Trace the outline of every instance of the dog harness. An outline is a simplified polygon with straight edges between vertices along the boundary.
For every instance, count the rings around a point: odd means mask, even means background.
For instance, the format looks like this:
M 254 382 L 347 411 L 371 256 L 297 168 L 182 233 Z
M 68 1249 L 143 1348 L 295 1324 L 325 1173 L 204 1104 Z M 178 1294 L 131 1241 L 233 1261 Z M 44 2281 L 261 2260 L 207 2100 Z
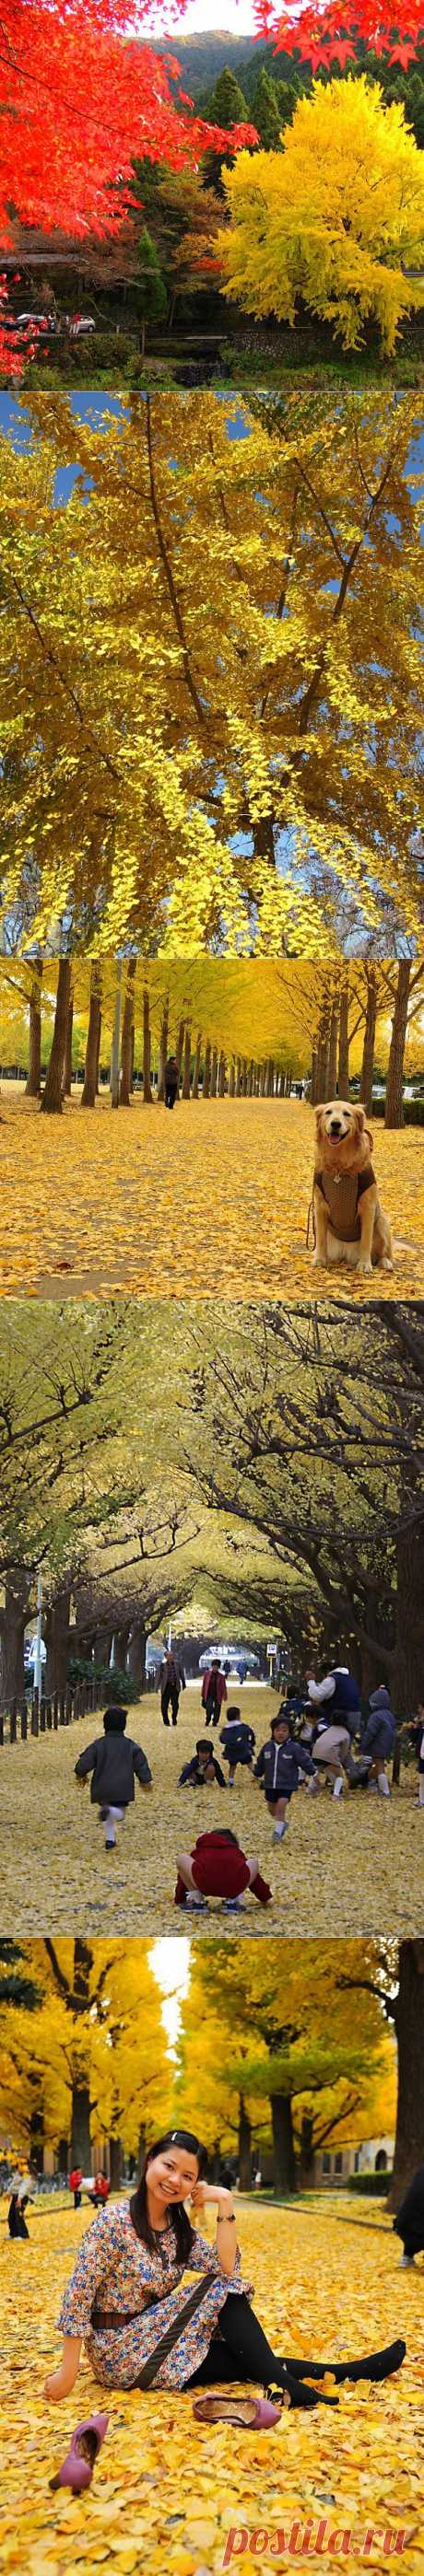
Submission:
M 325 1200 L 332 1230 L 341 1242 L 359 1242 L 361 1235 L 359 1203 L 362 1196 L 371 1185 L 375 1185 L 375 1173 L 371 1162 L 367 1162 L 360 1172 L 330 1170 L 316 1171 L 314 1178 L 315 1186 L 319 1188 Z

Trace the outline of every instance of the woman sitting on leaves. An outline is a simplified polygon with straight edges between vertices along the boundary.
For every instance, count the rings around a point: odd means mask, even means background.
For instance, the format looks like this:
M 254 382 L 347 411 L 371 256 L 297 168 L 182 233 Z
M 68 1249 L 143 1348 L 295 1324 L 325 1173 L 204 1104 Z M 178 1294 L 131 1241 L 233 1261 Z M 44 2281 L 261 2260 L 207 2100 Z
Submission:
M 83 2341 L 95 2377 L 106 2389 L 185 2390 L 201 2385 L 248 2379 L 267 2388 L 271 2381 L 288 2405 L 311 2407 L 321 2401 L 307 2381 L 331 2370 L 336 2380 L 382 2379 L 402 2362 L 406 2346 L 399 2341 L 383 2352 L 352 2363 L 309 2362 L 276 2357 L 251 2306 L 250 2285 L 242 2280 L 232 2192 L 205 2182 L 206 2150 L 193 2134 L 178 2128 L 159 2139 L 148 2151 L 138 2186 L 130 2201 L 119 2200 L 87 2227 L 57 2323 L 64 2336 L 62 2363 L 46 2382 L 45 2396 L 54 2400 L 70 2395 L 76 2380 Z M 197 2232 L 197 2214 L 213 2204 L 218 2209 L 215 2245 Z M 198 2276 L 190 2288 L 184 2276 L 190 2271 Z M 186 2206 L 189 2201 L 196 2221 L 193 2229 Z

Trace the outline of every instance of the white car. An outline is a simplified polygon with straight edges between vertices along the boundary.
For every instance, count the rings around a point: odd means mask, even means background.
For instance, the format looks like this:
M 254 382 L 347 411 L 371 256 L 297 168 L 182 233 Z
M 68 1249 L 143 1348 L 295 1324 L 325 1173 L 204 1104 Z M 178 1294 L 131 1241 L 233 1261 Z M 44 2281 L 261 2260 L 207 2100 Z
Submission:
M 93 317 L 85 316 L 74 316 L 69 324 L 70 336 L 75 339 L 96 329 L 96 323 Z
M 50 337 L 55 335 L 57 328 L 56 316 L 30 312 L 16 314 L 10 314 L 6 316 L 7 327 L 19 333 L 32 331 L 36 334 Z

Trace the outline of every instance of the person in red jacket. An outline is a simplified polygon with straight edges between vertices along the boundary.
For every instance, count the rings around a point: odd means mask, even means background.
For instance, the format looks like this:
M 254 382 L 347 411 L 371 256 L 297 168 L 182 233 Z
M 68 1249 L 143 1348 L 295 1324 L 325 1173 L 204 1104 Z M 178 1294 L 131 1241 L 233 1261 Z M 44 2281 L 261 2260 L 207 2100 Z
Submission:
M 265 1906 L 271 1901 L 272 1891 L 260 1875 L 257 1859 L 248 1860 L 234 1835 L 229 1831 L 217 1829 L 199 1836 L 192 1853 L 181 1852 L 177 1856 L 177 1881 L 175 1895 L 175 1904 L 190 1906 L 192 1910 L 203 1910 L 210 1895 L 223 1899 L 225 1911 L 238 1909 L 244 1891 L 250 1889 L 260 1903 Z
M 93 2196 L 96 2202 L 100 2206 L 105 2206 L 110 2193 L 110 2183 L 106 2175 L 101 2171 L 96 2174 L 94 2181 Z
M 69 2189 L 73 2192 L 74 2204 L 74 2208 L 78 2209 L 81 2205 L 81 2188 L 83 2179 L 82 2168 L 78 2168 L 74 2167 L 70 2173 L 69 2178 Z
M 219 1661 L 216 1657 L 211 1660 L 210 1668 L 204 1674 L 201 1694 L 202 1704 L 205 1710 L 206 1724 L 217 1726 L 222 1705 L 227 1698 L 227 1690 L 225 1676 L 219 1665 Z

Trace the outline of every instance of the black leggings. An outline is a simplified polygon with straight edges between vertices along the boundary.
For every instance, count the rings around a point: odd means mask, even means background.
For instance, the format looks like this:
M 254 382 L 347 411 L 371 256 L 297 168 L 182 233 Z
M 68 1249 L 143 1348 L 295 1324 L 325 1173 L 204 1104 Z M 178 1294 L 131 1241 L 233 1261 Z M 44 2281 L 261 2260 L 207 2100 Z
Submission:
M 329 2370 L 336 2381 L 383 2378 L 398 2367 L 404 2355 L 405 2346 L 399 2342 L 382 2353 L 369 2356 L 351 2363 L 320 2362 L 275 2355 L 246 2295 L 228 2293 L 219 2316 L 219 2336 L 223 2341 L 213 2337 L 204 2358 L 190 2379 L 189 2385 L 208 2384 L 243 2378 L 252 2380 L 266 2388 L 270 2385 L 290 2387 L 290 2379 L 321 2378 Z

